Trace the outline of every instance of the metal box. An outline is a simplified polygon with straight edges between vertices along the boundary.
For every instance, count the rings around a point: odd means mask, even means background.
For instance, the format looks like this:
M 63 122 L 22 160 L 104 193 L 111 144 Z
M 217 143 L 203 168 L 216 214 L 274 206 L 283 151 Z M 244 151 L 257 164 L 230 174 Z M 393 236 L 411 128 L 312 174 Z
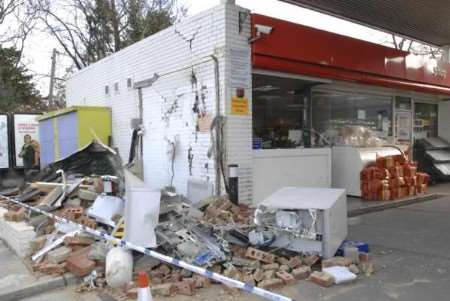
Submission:
M 286 187 L 279 190 L 263 201 L 258 207 L 255 218 L 258 225 L 267 227 L 271 231 L 275 232 L 275 240 L 270 247 L 277 247 L 308 254 L 316 254 L 325 258 L 329 258 L 334 256 L 337 250 L 347 235 L 347 202 L 345 189 L 312 188 Z M 264 222 L 264 217 L 258 218 L 262 211 L 275 213 L 276 222 L 272 223 L 267 223 L 267 218 Z M 315 216 L 314 229 L 311 230 L 312 219 L 311 216 Z M 297 222 L 293 221 L 297 215 Z M 298 227 L 296 230 L 292 227 Z

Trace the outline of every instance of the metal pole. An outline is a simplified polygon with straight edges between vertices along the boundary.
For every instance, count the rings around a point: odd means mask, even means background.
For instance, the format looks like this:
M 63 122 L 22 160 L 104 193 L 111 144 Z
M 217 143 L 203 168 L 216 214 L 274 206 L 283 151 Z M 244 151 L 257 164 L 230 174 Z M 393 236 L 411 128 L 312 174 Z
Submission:
M 52 56 L 51 61 L 52 59 L 50 78 L 50 84 L 49 88 L 48 103 L 51 108 L 54 104 L 53 101 L 53 97 L 55 80 L 56 64 L 56 60 L 57 52 L 55 48 L 54 47 L 52 54 Z

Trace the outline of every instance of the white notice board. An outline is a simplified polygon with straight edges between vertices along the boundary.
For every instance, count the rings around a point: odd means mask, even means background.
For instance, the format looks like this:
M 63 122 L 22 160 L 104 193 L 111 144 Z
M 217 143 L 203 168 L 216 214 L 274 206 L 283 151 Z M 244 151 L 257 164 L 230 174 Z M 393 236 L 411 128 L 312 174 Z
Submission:
M 21 151 L 24 144 L 24 139 L 25 135 L 30 135 L 32 140 L 35 140 L 39 142 L 39 123 L 36 119 L 41 115 L 35 114 L 14 114 L 14 130 L 15 152 L 15 157 L 16 167 L 23 167 L 23 162 L 19 155 Z
M 9 164 L 9 152 L 10 146 L 9 148 L 8 132 L 8 128 L 7 115 L 0 115 L 0 169 L 6 169 L 10 167 Z

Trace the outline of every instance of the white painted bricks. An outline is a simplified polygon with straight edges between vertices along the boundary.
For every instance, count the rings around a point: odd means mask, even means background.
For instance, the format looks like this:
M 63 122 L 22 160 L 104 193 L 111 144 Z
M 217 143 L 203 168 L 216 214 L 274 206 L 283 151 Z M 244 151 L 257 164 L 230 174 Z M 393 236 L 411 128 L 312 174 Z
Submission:
M 4 214 L 8 211 L 5 209 L 0 207 L 0 237 L 16 254 L 19 258 L 24 258 L 31 255 L 31 248 L 30 243 L 36 236 L 36 234 L 33 227 L 28 225 L 24 222 L 12 222 L 4 220 Z

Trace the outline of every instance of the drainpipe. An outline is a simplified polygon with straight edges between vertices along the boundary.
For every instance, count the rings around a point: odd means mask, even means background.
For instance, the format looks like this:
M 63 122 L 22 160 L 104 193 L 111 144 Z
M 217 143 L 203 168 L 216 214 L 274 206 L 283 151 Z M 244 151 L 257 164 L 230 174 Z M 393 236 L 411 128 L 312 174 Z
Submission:
M 220 126 L 221 123 L 219 118 L 221 118 L 220 109 L 220 79 L 219 66 L 219 62 L 218 58 L 213 54 L 211 57 L 214 63 L 215 85 L 216 110 L 215 115 L 216 121 L 220 121 L 216 127 L 216 137 L 215 154 L 216 152 L 215 161 L 215 195 L 220 197 L 221 193 L 221 170 L 220 172 L 221 166 L 221 157 L 220 159 L 221 152 L 221 148 L 222 140 Z

